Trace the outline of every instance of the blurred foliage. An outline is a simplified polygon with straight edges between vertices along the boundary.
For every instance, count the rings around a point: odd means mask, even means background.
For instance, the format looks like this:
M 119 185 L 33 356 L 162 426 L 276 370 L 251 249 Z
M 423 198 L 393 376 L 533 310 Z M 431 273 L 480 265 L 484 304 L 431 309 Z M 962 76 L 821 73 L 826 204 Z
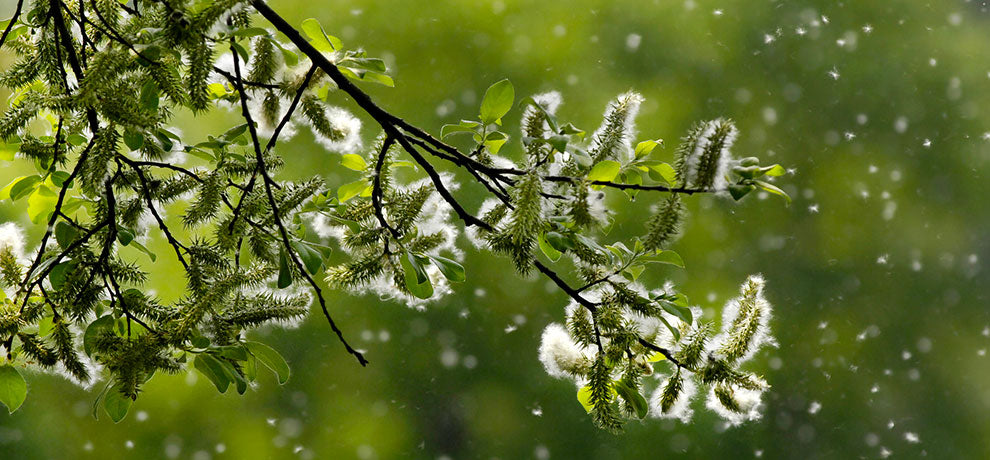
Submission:
M 472 116 L 489 82 L 510 77 L 520 95 L 558 88 L 564 95 L 564 109 L 578 125 L 592 126 L 610 97 L 633 88 L 647 96 L 639 118 L 640 137 L 673 139 L 695 120 L 732 116 L 742 132 L 734 154 L 755 154 L 795 170 L 784 188 L 796 199 L 789 209 L 749 198 L 738 208 L 722 199 L 701 197 L 689 199 L 688 236 L 675 245 L 692 271 L 690 280 L 675 269 L 652 269 L 643 275 L 653 282 L 671 278 L 711 315 L 717 307 L 705 299 L 728 299 L 746 273 L 762 272 L 770 284 L 767 298 L 777 306 L 777 348 L 756 358 L 772 386 L 763 420 L 726 430 L 714 415 L 700 410 L 692 425 L 655 421 L 630 424 L 622 437 L 600 432 L 589 421 L 567 382 L 547 378 L 535 355 L 543 325 L 562 318 L 565 298 L 538 279 L 519 281 L 506 260 L 470 253 L 465 264 L 472 282 L 427 312 L 337 293 L 329 299 L 343 328 L 358 338 L 372 365 L 362 369 L 340 349 L 316 314 L 294 331 L 271 329 L 268 335 L 294 367 L 287 386 L 267 384 L 243 397 L 220 394 L 193 373 L 155 380 L 122 425 L 89 416 L 94 394 L 53 376 L 29 375 L 32 396 L 15 416 L 0 415 L 0 458 L 568 458 L 717 457 L 814 458 L 878 457 L 887 451 L 906 457 L 980 458 L 990 456 L 990 371 L 984 351 L 990 346 L 986 261 L 990 259 L 988 160 L 990 152 L 990 48 L 985 45 L 990 16 L 985 2 L 956 0 L 871 2 L 702 0 L 593 2 L 340 0 L 329 4 L 283 0 L 270 2 L 294 24 L 315 15 L 330 32 L 386 58 L 395 70 L 395 88 L 367 88 L 386 108 L 437 133 L 442 124 Z M 344 183 L 348 174 L 304 132 L 284 148 L 290 174 L 322 173 L 330 184 Z M 625 204 L 613 231 L 619 237 L 639 233 L 647 202 Z M 187 136 L 201 136 L 227 121 L 180 116 Z M 174 297 L 181 286 L 164 275 L 152 280 L 163 297 Z M 3 164 L 0 178 L 16 177 L 27 166 Z M 9 203 L 0 204 L 0 222 L 18 214 Z M 0 10 L 7 17 L 14 2 L 5 0 Z

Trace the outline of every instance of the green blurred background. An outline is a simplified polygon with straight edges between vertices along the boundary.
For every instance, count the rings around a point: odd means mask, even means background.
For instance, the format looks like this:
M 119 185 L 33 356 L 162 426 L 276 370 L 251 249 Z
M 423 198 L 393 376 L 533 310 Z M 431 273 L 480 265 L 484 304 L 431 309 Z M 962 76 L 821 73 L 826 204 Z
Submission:
M 990 15 L 986 1 L 677 0 L 551 1 L 270 0 L 294 25 L 312 16 L 346 43 L 385 57 L 394 71 L 396 88 L 367 88 L 384 107 L 436 133 L 442 123 L 473 116 L 483 90 L 496 79 L 511 78 L 519 95 L 557 89 L 564 94 L 561 116 L 588 130 L 594 129 L 609 98 L 633 88 L 647 97 L 637 124 L 642 138 L 666 138 L 668 156 L 692 121 L 723 116 L 735 118 L 742 133 L 734 154 L 759 156 L 795 170 L 777 182 L 794 197 L 793 205 L 752 196 L 738 204 L 712 197 L 692 197 L 686 236 L 673 247 L 683 255 L 690 271 L 650 269 L 649 283 L 672 279 L 712 316 L 749 273 L 762 272 L 767 280 L 779 348 L 764 351 L 751 365 L 772 383 L 762 420 L 729 429 L 698 400 L 692 424 L 653 420 L 629 424 L 626 434 L 614 437 L 595 428 L 576 400 L 572 383 L 548 378 L 535 356 L 543 326 L 562 319 L 566 298 L 541 279 L 519 280 L 506 260 L 469 251 L 465 264 L 470 278 L 455 294 L 421 312 L 373 298 L 331 293 L 332 310 L 350 338 L 366 351 L 372 365 L 362 369 L 342 349 L 319 314 L 294 329 L 271 329 L 264 334 L 292 364 L 294 375 L 282 388 L 267 374 L 246 396 L 222 395 L 195 374 L 155 378 L 121 424 L 89 415 L 97 390 L 84 390 L 56 376 L 30 374 L 28 400 L 15 415 L 0 414 L 0 458 L 190 458 L 194 459 L 339 458 L 876 458 L 881 457 L 990 458 L 990 317 L 988 313 L 990 198 Z M 280 150 L 289 159 L 286 177 L 301 177 L 317 171 L 334 185 L 354 178 L 304 132 Z M 615 238 L 640 233 L 647 195 L 632 203 L 617 194 Z M 231 126 L 234 114 L 194 121 L 187 113 L 178 122 L 189 140 Z M 166 297 L 179 293 L 176 267 L 163 260 L 153 286 Z M 6 183 L 28 165 L 0 163 L 0 182 Z M 473 210 L 482 197 L 476 187 L 464 187 L 460 194 Z M 0 204 L 0 222 L 20 216 L 18 205 Z M 14 1 L 2 0 L 2 14 L 9 17 Z M 364 138 L 377 134 L 366 118 Z M 30 227 L 35 244 L 42 228 Z M 516 111 L 505 122 L 518 123 Z

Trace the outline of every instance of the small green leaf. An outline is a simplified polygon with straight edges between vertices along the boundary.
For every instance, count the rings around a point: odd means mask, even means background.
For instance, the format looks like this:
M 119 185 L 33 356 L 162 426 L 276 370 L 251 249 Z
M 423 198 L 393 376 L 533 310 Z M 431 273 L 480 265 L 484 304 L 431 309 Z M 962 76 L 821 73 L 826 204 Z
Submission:
M 288 380 L 290 376 L 290 369 L 284 358 L 273 348 L 263 343 L 251 341 L 245 341 L 244 344 L 253 356 L 260 362 L 276 374 L 280 384 L 285 384 Z
M 786 174 L 786 170 L 778 164 L 766 167 L 760 169 L 765 175 L 773 177 L 781 176 Z
M 53 267 L 49 274 L 49 280 L 53 288 L 57 289 L 61 289 L 65 282 L 68 273 L 76 267 L 76 263 L 72 262 L 64 262 Z
M 734 200 L 738 201 L 754 190 L 755 190 L 756 186 L 749 184 L 733 184 L 728 186 L 728 190 L 730 194 Z
M 430 280 L 422 266 L 412 253 L 408 252 L 400 256 L 400 262 L 404 272 L 404 279 L 406 287 L 415 297 L 422 299 L 427 299 L 433 296 L 434 291 Z
M 557 232 L 549 231 L 551 232 L 546 232 L 545 236 L 547 243 L 555 249 L 561 252 L 565 252 L 568 250 L 574 249 L 575 245 L 572 239 Z
M 450 259 L 438 256 L 430 256 L 430 258 L 434 264 L 448 280 L 455 282 L 462 282 L 466 280 L 466 276 L 464 267 L 455 261 Z
M 364 171 L 368 165 L 364 158 L 359 155 L 355 154 L 346 154 L 342 156 L 341 165 L 349 169 L 356 171 Z
M 126 146 L 132 151 L 136 151 L 142 148 L 144 144 L 145 140 L 144 135 L 140 132 L 130 128 L 129 128 L 124 131 L 123 139 Z
M 654 354 L 647 358 L 646 362 L 657 362 L 661 361 L 666 360 L 666 356 L 659 352 L 654 353 Z
M 693 319 L 693 315 L 690 308 L 676 304 L 676 303 L 663 300 L 657 300 L 658 304 L 666 311 L 679 318 L 687 324 L 692 324 Z
M 791 204 L 791 199 L 788 194 L 781 189 L 770 183 L 762 181 L 757 180 L 753 182 L 759 187 L 768 192 L 778 195 L 782 197 L 786 200 L 787 204 Z
M 10 413 L 16 411 L 23 403 L 26 398 L 27 390 L 26 382 L 17 369 L 9 364 L 0 365 L 0 403 L 4 404 Z
M 367 187 L 367 183 L 364 179 L 340 186 L 337 191 L 337 195 L 339 202 L 343 203 L 352 198 L 362 193 Z
M 611 182 L 617 177 L 621 169 L 621 166 L 618 162 L 609 160 L 604 160 L 595 165 L 588 174 L 587 179 L 590 181 L 594 181 Z
M 39 224 L 48 220 L 50 216 L 53 212 L 58 199 L 58 195 L 46 185 L 40 183 L 28 198 L 28 215 L 32 223 Z
M 291 244 L 309 273 L 314 275 L 318 273 L 323 263 L 323 258 L 320 252 L 310 247 L 306 243 L 294 241 Z
M 551 261 L 555 262 L 559 260 L 563 252 L 557 250 L 551 245 L 547 241 L 544 235 L 540 234 L 538 237 L 538 243 L 541 250 Z
M 150 111 L 157 111 L 159 107 L 160 91 L 157 83 L 153 80 L 149 80 L 142 88 L 140 99 L 143 107 Z
M 115 423 L 118 423 L 124 419 L 131 405 L 132 400 L 123 394 L 120 390 L 119 386 L 115 386 L 108 391 L 103 400 L 103 406 L 105 411 Z
M 665 182 L 669 184 L 676 184 L 676 173 L 674 169 L 670 164 L 663 162 L 656 162 L 658 163 L 653 163 L 648 166 L 650 175 L 652 179 L 657 180 L 657 176 Z
M 38 326 L 38 337 L 44 337 L 48 335 L 53 331 L 54 327 L 54 316 L 46 316 L 39 321 Z
M 338 38 L 327 34 L 317 19 L 309 18 L 302 22 L 301 28 L 310 39 L 310 44 L 319 51 L 326 53 L 332 52 L 342 48 L 342 43 Z
M 648 156 L 658 145 L 663 145 L 663 139 L 658 139 L 656 140 L 649 140 L 638 143 L 635 149 L 635 158 L 638 159 Z
M 220 393 L 225 393 L 231 382 L 229 377 L 220 360 L 213 356 L 206 353 L 199 353 L 194 360 L 194 367 L 209 379 L 216 387 Z
M 635 282 L 643 272 L 645 270 L 645 266 L 641 265 L 632 265 L 623 270 L 623 276 L 624 276 L 631 281 Z
M 490 86 L 486 92 L 481 104 L 480 111 L 480 116 L 481 120 L 484 124 L 497 123 L 511 108 L 514 101 L 514 87 L 508 79 L 504 79 Z
M 84 351 L 87 356 L 93 356 L 95 343 L 99 335 L 104 331 L 113 331 L 115 321 L 112 315 L 105 315 L 95 320 L 91 323 L 87 327 L 83 335 L 83 339 Z
M 292 284 L 292 276 L 287 255 L 284 248 L 280 249 L 279 262 L 279 270 L 277 282 L 277 287 L 282 290 Z
M 158 256 L 142 244 L 135 240 L 132 240 L 128 246 L 134 248 L 144 253 L 149 257 L 152 262 L 155 262 Z
M 56 224 L 54 231 L 54 235 L 59 246 L 64 249 L 68 248 L 78 235 L 78 232 L 76 228 L 64 221 L 61 221 Z
M 452 134 L 459 133 L 474 133 L 479 125 L 481 123 L 470 121 L 463 121 L 458 124 L 446 124 L 442 126 L 440 134 L 442 139 Z
M 121 245 L 126 246 L 132 242 L 136 235 L 131 230 L 126 228 L 120 227 L 117 231 L 117 238 Z
M 634 408 L 638 417 L 642 420 L 647 415 L 649 407 L 644 397 L 636 390 L 630 386 L 623 380 L 618 380 L 613 382 L 613 388 L 615 388 L 617 392 L 628 404 Z
M 6 196 L 15 201 L 28 195 L 34 191 L 36 185 L 42 181 L 42 177 L 38 175 L 19 177 L 10 183 Z M 0 196 L 4 195 L 1 192 Z
M 565 135 L 553 135 L 547 141 L 556 151 L 561 152 L 565 152 L 569 141 L 569 137 Z
M 677 252 L 670 250 L 659 250 L 655 255 L 645 256 L 640 258 L 641 261 L 652 263 L 659 263 L 673 265 L 682 268 L 686 268 L 682 258 Z
M 591 396 L 592 392 L 590 386 L 584 386 L 577 391 L 577 398 L 579 402 L 589 414 L 594 409 L 594 405 L 591 401 Z M 610 385 L 609 387 L 611 395 L 614 398 L 617 394 L 614 386 Z

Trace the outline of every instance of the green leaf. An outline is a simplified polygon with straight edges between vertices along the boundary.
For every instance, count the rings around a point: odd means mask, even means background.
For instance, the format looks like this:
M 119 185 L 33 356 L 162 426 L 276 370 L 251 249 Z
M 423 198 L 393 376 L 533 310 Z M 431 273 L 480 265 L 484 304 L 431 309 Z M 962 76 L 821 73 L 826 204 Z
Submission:
M 39 224 L 48 220 L 50 216 L 53 212 L 59 196 L 46 185 L 40 184 L 28 198 L 28 215 L 32 223 Z
M 142 88 L 140 99 L 143 107 L 150 111 L 157 111 L 159 107 L 160 91 L 157 83 L 153 80 L 149 80 Z
M 649 407 L 644 397 L 636 390 L 630 386 L 623 380 L 618 380 L 613 382 L 613 387 L 617 392 L 628 404 L 634 408 L 638 417 L 642 420 L 647 415 Z
M 132 403 L 132 400 L 123 394 L 120 390 L 119 386 L 116 385 L 108 391 L 103 400 L 103 406 L 105 411 L 115 423 L 119 423 L 126 415 Z
M 642 257 L 639 259 L 642 261 L 652 263 L 659 263 L 673 265 L 681 268 L 685 268 L 685 265 L 681 257 L 677 252 L 670 250 L 659 250 L 656 254 Z
M 690 308 L 676 304 L 676 303 L 664 300 L 658 300 L 659 305 L 666 311 L 677 317 L 688 324 L 692 324 L 693 319 L 693 315 Z
M 359 155 L 355 154 L 346 154 L 342 156 L 341 165 L 349 169 L 356 171 L 364 171 L 368 165 L 364 158 Z
M 661 179 L 668 184 L 676 184 L 676 173 L 674 169 L 670 164 L 663 162 L 658 162 L 656 163 L 652 163 L 648 165 L 650 177 L 655 180 Z
M 453 282 L 462 282 L 466 280 L 465 268 L 457 262 L 453 260 L 439 256 L 431 256 L 429 257 L 447 279 Z
M 210 354 L 204 353 L 199 353 L 194 360 L 194 367 L 209 379 L 216 387 L 220 393 L 225 393 L 231 382 L 226 370 L 220 360 Z
M 155 262 L 158 256 L 142 244 L 135 240 L 132 240 L 128 246 L 138 250 L 144 253 L 149 257 L 152 262 Z
M 623 270 L 623 276 L 624 276 L 631 281 L 636 281 L 639 277 L 645 270 L 645 266 L 641 265 L 632 265 Z
M 514 87 L 508 79 L 504 79 L 490 86 L 486 92 L 481 104 L 480 111 L 480 119 L 484 124 L 497 123 L 511 108 L 514 101 Z
M 367 70 L 380 73 L 384 73 L 388 71 L 385 63 L 382 59 L 374 58 L 370 58 L 348 57 L 341 62 L 340 64 L 348 67 Z
M 298 55 L 291 49 L 286 47 L 277 40 L 269 38 L 269 40 L 279 48 L 283 56 L 285 63 L 288 67 L 295 67 L 298 63 Z
M 225 359 L 216 358 L 227 377 L 233 384 L 234 382 L 238 394 L 245 394 L 247 387 L 247 381 L 241 373 L 234 367 L 232 363 Z
M 78 232 L 76 228 L 64 221 L 61 221 L 56 224 L 54 231 L 54 235 L 59 246 L 64 249 L 68 248 L 76 238 L 78 236 Z
M 368 186 L 364 179 L 340 186 L 337 191 L 337 196 L 340 203 L 343 203 L 352 198 L 362 193 Z
M 292 276 L 287 255 L 284 248 L 280 249 L 279 262 L 279 270 L 277 282 L 277 287 L 282 290 L 292 284 Z
M 260 362 L 276 374 L 280 384 L 285 384 L 288 380 L 290 376 L 290 368 L 285 360 L 276 350 L 265 344 L 259 342 L 249 341 L 245 341 L 244 344 L 253 356 Z
M 144 135 L 140 132 L 130 128 L 129 128 L 124 131 L 123 139 L 126 146 L 132 151 L 136 151 L 142 148 L 144 144 L 145 140 Z
M 559 260 L 562 254 L 562 252 L 558 250 L 548 243 L 543 233 L 538 236 L 538 243 L 541 250 L 551 261 L 555 262 Z
M 126 228 L 120 227 L 117 231 L 117 238 L 121 245 L 126 246 L 135 238 L 135 234 L 131 230 Z
M 778 195 L 782 197 L 786 200 L 787 204 L 791 204 L 791 199 L 788 194 L 781 189 L 770 183 L 762 181 L 757 180 L 754 181 L 755 185 L 768 192 Z
M 659 352 L 657 352 L 652 355 L 645 360 L 650 363 L 655 362 L 666 360 L 666 356 Z
M 485 139 L 484 144 L 487 149 L 493 154 L 497 154 L 503 145 L 507 142 L 508 138 L 504 133 L 497 131 L 488 134 Z
M 754 190 L 755 190 L 756 186 L 749 184 L 733 184 L 728 186 L 728 190 L 730 194 L 734 200 L 738 201 Z
M 773 177 L 781 176 L 786 174 L 786 170 L 778 164 L 766 167 L 760 169 L 765 175 Z
M 595 408 L 591 401 L 591 396 L 592 392 L 590 386 L 584 386 L 577 391 L 577 398 L 579 402 L 585 409 L 589 414 Z M 613 385 L 609 386 L 611 397 L 614 397 L 617 393 Z
M 663 145 L 663 139 L 658 139 L 656 140 L 649 140 L 638 143 L 635 149 L 635 158 L 638 159 L 648 156 L 658 145 Z
M 76 264 L 77 263 L 68 262 L 64 263 L 61 263 L 53 267 L 49 274 L 49 280 L 53 288 L 57 289 L 61 289 L 65 282 L 67 273 L 75 268 Z
M 291 244 L 309 273 L 316 275 L 322 266 L 323 262 L 323 258 L 320 252 L 310 247 L 305 243 L 296 241 L 292 241 Z
M 54 327 L 54 316 L 47 316 L 38 321 L 38 336 L 43 337 L 47 336 L 53 331 Z
M 341 49 L 342 45 L 341 41 L 336 37 L 327 34 L 317 19 L 309 18 L 302 22 L 301 28 L 310 39 L 310 44 L 320 52 L 329 53 Z
M 15 201 L 33 192 L 36 185 L 42 181 L 41 176 L 36 175 L 17 178 L 8 185 L 9 189 L 5 189 L 7 192 L 6 196 Z M 0 198 L 5 195 L 1 192 L 0 192 Z
M 553 135 L 547 141 L 556 151 L 561 152 L 565 152 L 570 137 L 563 135 Z
M 434 290 L 425 270 L 414 255 L 407 251 L 404 255 L 400 256 L 400 262 L 404 272 L 404 279 L 406 287 L 415 297 L 422 299 L 427 299 L 433 296 Z
M 20 407 L 26 398 L 27 390 L 26 382 L 16 368 L 9 364 L 0 365 L 0 403 L 4 404 L 11 414 Z
M 367 72 L 359 80 L 366 81 L 376 83 L 389 87 L 395 87 L 394 80 L 390 76 L 383 74 L 375 72 Z
M 610 182 L 614 180 L 621 170 L 621 166 L 618 162 L 609 160 L 604 160 L 595 165 L 588 174 L 587 179 L 590 181 L 595 181 Z
M 550 232 L 546 232 L 545 237 L 548 244 L 558 251 L 565 252 L 568 250 L 574 249 L 575 246 L 574 241 L 560 233 L 551 231 Z
M 458 124 L 446 124 L 442 126 L 440 134 L 442 139 L 452 134 L 459 133 L 471 133 L 475 132 L 480 123 L 472 121 L 467 121 L 465 120 Z
M 87 356 L 93 357 L 95 342 L 99 335 L 105 330 L 113 331 L 115 321 L 112 315 L 105 315 L 95 320 L 91 323 L 87 327 L 83 335 L 83 339 L 84 351 Z

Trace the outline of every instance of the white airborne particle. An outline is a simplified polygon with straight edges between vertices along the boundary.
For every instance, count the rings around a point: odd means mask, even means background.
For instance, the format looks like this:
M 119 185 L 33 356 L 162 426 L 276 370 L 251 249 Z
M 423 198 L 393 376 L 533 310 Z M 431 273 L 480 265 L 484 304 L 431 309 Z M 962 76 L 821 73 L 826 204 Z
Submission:
M 923 147 L 928 148 L 930 148 L 932 144 L 932 142 L 930 139 L 926 138 L 923 142 Z
M 828 72 L 828 75 L 834 80 L 838 80 L 840 76 L 840 74 L 837 70 L 837 68 L 833 67 L 833 69 Z
M 724 13 L 722 9 L 716 9 L 713 11 L 713 15 L 716 16 L 722 16 Z
M 869 24 L 867 24 L 862 27 L 862 31 L 866 34 L 870 34 L 873 30 L 873 26 Z
M 626 46 L 628 50 L 632 52 L 636 51 L 639 47 L 642 40 L 642 36 L 638 34 L 633 33 L 626 36 Z
M 921 442 L 919 437 L 916 433 L 912 432 L 905 432 L 904 434 L 904 438 L 907 442 L 912 443 L 917 443 Z
M 822 406 L 821 405 L 818 401 L 815 401 L 811 402 L 808 409 L 808 413 L 812 415 L 813 415 L 819 412 Z

